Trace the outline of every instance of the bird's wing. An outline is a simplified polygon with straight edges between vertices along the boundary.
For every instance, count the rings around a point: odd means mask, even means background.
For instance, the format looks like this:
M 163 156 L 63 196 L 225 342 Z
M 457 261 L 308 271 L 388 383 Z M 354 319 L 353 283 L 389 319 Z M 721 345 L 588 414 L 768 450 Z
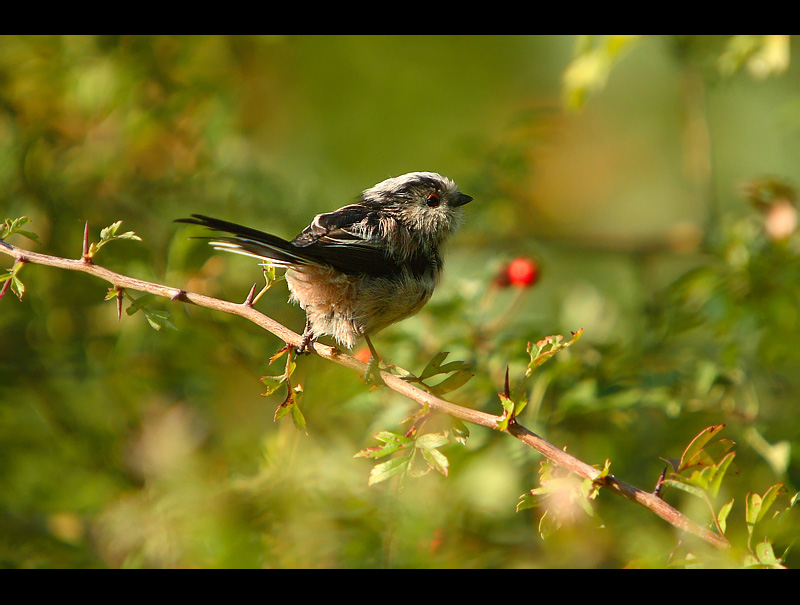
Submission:
M 298 254 L 303 254 L 316 261 L 328 264 L 346 273 L 366 273 L 376 275 L 395 274 L 400 268 L 397 262 L 389 255 L 387 246 L 378 235 L 379 216 L 376 211 L 361 204 L 351 204 L 333 212 L 317 215 L 310 225 L 291 242 L 296 247 Z

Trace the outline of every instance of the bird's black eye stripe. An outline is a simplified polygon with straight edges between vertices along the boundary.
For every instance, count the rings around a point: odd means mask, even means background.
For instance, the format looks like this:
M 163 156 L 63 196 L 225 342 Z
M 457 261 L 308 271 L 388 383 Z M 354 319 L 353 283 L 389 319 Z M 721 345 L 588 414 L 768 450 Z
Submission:
M 438 193 L 431 193 L 427 198 L 426 202 L 429 207 L 436 207 L 440 205 L 440 197 Z
M 426 188 L 432 190 L 438 187 L 439 183 L 433 179 L 421 176 L 403 184 L 398 190 L 398 193 L 414 193 Z

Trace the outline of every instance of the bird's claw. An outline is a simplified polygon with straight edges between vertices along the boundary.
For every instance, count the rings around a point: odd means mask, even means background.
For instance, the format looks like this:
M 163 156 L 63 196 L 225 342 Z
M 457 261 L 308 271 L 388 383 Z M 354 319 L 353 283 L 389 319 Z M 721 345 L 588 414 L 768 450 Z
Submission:
M 386 386 L 380 374 L 379 362 L 377 360 L 375 356 L 371 356 L 367 364 L 364 376 L 364 381 L 367 386 L 371 387 Z
M 295 347 L 296 353 L 299 355 L 306 355 L 311 353 L 312 351 L 310 344 L 313 340 L 312 335 L 304 334 L 301 342 L 299 346 Z

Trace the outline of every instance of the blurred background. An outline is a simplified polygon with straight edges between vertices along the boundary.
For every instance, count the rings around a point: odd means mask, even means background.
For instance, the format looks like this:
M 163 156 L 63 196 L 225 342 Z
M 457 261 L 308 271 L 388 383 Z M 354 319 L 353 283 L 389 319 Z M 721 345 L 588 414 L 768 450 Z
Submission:
M 13 235 L 10 244 L 76 259 L 87 220 L 92 240 L 116 220 L 143 239 L 104 246 L 95 262 L 120 273 L 238 302 L 262 276 L 253 259 L 219 254 L 189 237 L 202 232 L 172 221 L 199 212 L 293 238 L 317 213 L 338 208 L 384 178 L 418 170 L 444 173 L 476 200 L 465 208 L 465 224 L 447 249 L 444 281 L 425 310 L 373 339 L 386 360 L 418 373 L 439 350 L 472 365 L 473 380 L 447 397 L 462 405 L 499 414 L 504 372 L 518 385 L 529 361 L 525 343 L 584 328 L 583 339 L 541 368 L 527 386 L 529 402 L 520 422 L 591 465 L 610 461 L 614 475 L 649 491 L 665 466 L 706 426 L 726 424 L 723 436 L 736 442 L 736 472 L 728 475 L 715 506 L 733 500 L 727 532 L 735 547 L 723 558 L 692 542 L 714 565 L 740 565 L 747 554 L 744 497 L 783 481 L 791 497 L 800 482 L 797 406 L 800 281 L 794 186 L 800 176 L 800 62 L 789 36 L 1 36 L 0 46 L 0 218 L 28 216 L 39 243 Z M 27 264 L 19 274 L 27 289 L 21 302 L 8 291 L 0 303 L 0 567 L 662 567 L 675 563 L 680 533 L 648 511 L 607 493 L 595 499 L 595 515 L 565 513 L 559 530 L 542 538 L 542 508 L 515 512 L 518 497 L 538 485 L 541 457 L 506 435 L 471 426 L 468 441 L 444 446 L 450 471 L 367 486 L 372 461 L 354 457 L 380 429 L 404 433 L 417 405 L 385 389 L 369 392 L 355 374 L 315 357 L 301 358 L 294 373 L 308 434 L 273 416 L 286 390 L 265 397 L 261 376 L 282 374 L 283 362 L 268 363 L 283 342 L 240 318 L 129 293 L 149 309 L 170 314 L 170 325 L 156 331 L 140 312 L 119 319 L 105 282 L 83 274 Z M 280 281 L 259 300 L 258 308 L 299 333 L 305 320 Z M 799 535 L 796 510 L 770 528 L 778 555 Z M 701 523 L 709 523 L 708 506 L 684 494 L 668 493 L 665 498 Z M 527 262 L 521 281 L 506 271 L 513 258 Z

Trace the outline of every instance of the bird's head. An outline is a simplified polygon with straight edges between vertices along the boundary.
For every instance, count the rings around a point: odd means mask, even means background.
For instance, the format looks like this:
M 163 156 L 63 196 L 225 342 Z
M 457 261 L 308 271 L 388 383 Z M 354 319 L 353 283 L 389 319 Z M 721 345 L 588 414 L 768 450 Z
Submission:
M 392 214 L 414 233 L 423 234 L 428 240 L 439 244 L 460 226 L 462 212 L 460 208 L 474 198 L 459 192 L 457 185 L 451 180 L 439 174 L 431 172 L 413 172 L 404 175 L 388 179 L 379 183 L 363 192 L 361 198 L 362 203 Z

